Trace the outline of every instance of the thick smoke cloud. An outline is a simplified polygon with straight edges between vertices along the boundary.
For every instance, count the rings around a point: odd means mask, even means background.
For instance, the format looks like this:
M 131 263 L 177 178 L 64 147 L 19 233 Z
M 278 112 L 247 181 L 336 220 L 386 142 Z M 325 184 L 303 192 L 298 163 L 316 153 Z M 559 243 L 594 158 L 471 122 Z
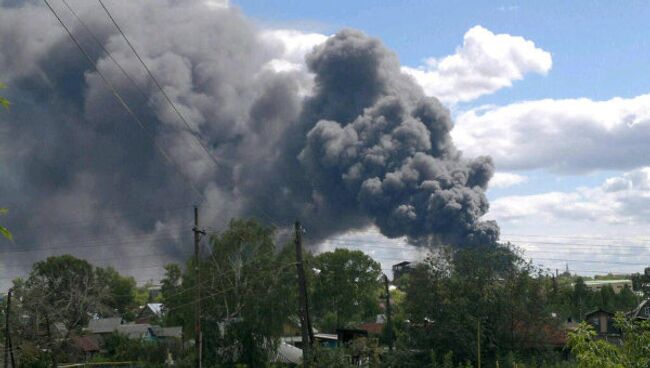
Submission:
M 307 57 L 308 74 L 302 71 L 275 72 L 266 64 L 281 54 L 237 9 L 208 7 L 203 1 L 109 2 L 107 3 L 171 98 L 191 124 L 192 133 L 179 120 L 95 2 L 71 2 L 115 59 L 134 77 L 139 87 L 133 85 L 57 1 L 53 3 L 98 65 L 143 120 L 146 130 L 140 129 L 117 102 L 41 2 L 4 2 L 0 8 L 0 78 L 10 86 L 5 92 L 13 103 L 11 111 L 0 113 L 0 203 L 13 211 L 6 223 L 16 235 L 16 244 L 2 247 L 29 249 L 62 245 L 85 245 L 70 251 L 90 259 L 121 258 L 113 263 L 140 275 L 151 275 L 146 269 L 186 254 L 192 203 L 201 202 L 203 223 L 219 229 L 233 216 L 254 216 L 282 227 L 301 218 L 313 243 L 330 235 L 374 224 L 388 237 L 407 236 L 414 242 L 425 244 L 445 243 L 461 246 L 495 241 L 498 237 L 497 225 L 479 220 L 489 206 L 483 193 L 494 169 L 489 158 L 464 159 L 449 138 L 451 123 L 448 111 L 436 100 L 425 96 L 411 79 L 400 72 L 398 59 L 377 40 L 352 30 L 341 31 Z M 13 253 L 4 257 L 5 275 L 12 275 L 27 263 L 56 251 Z M 195 133 L 220 163 L 216 165 L 192 140 Z M 153 142 L 163 146 L 176 165 L 169 165 Z M 303 90 L 313 85 L 307 98 Z

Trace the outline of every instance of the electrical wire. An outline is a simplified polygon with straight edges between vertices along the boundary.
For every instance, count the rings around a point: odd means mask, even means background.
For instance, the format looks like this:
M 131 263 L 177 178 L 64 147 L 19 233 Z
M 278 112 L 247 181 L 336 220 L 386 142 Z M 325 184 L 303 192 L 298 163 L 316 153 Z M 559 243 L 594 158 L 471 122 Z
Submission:
M 169 164 L 176 169 L 177 172 L 202 199 L 203 195 L 191 181 L 191 180 L 184 175 L 182 171 L 171 158 L 160 144 L 156 140 L 152 133 L 147 130 L 144 124 L 131 108 L 126 102 L 117 90 L 100 70 L 97 65 L 97 64 L 83 47 L 71 31 L 51 5 L 48 0 L 43 0 L 52 14 L 53 14 L 64 29 L 69 37 L 87 60 L 103 82 L 119 103 L 127 112 L 144 132 L 149 135 L 152 140 L 154 145 Z
M 102 0 L 98 0 L 98 1 L 110 20 L 126 42 L 137 58 L 143 66 L 149 76 L 176 114 L 186 127 L 194 139 L 218 168 L 221 164 L 210 152 L 206 146 L 205 146 L 194 132 L 194 130 L 189 123 L 181 113 L 164 89 L 145 62 L 117 22 Z

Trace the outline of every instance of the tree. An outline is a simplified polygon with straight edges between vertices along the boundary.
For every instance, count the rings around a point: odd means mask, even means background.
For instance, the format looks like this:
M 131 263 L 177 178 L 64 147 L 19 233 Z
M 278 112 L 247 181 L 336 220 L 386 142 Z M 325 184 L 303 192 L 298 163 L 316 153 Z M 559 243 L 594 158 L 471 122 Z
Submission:
M 337 328 L 345 327 L 349 324 L 374 318 L 379 311 L 379 298 L 382 288 L 379 278 L 381 274 L 381 265 L 362 252 L 345 249 L 337 249 L 332 252 L 325 252 L 315 256 L 311 265 L 319 271 L 313 282 L 313 295 L 312 295 L 314 315 L 319 317 L 320 327 L 325 330 L 333 331 Z
M 512 350 L 526 352 L 528 356 L 544 351 L 545 329 L 553 325 L 544 290 L 544 282 L 535 269 L 508 246 L 499 245 L 460 249 L 442 249 L 414 269 L 405 287 L 406 295 L 404 307 L 409 323 L 401 326 L 402 330 L 398 345 L 413 349 L 430 350 L 432 346 L 438 356 L 451 351 L 457 362 L 477 361 L 477 338 L 481 339 L 481 356 L 487 361 L 492 361 Z M 477 336 L 477 324 L 481 325 L 481 335 Z
M 10 104 L 10 103 L 5 97 L 1 96 L 0 97 L 0 105 L 8 109 Z M 0 83 L 0 89 L 2 89 L 6 88 L 6 85 L 2 83 Z
M 135 278 L 121 275 L 112 267 L 102 268 L 98 267 L 95 271 L 98 283 L 106 289 L 102 294 L 102 303 L 114 310 L 120 315 L 124 316 L 130 308 L 134 307 L 136 283 Z
M 9 230 L 2 226 L 0 226 L 0 235 L 1 235 L 10 240 L 13 240 L 12 235 L 9 231 Z M 1 96 L 0 97 L 0 105 L 8 109 L 9 107 L 9 101 L 5 98 Z M 5 208 L 0 208 L 0 215 L 2 215 L 6 214 L 8 210 Z M 0 89 L 2 89 L 6 87 L 4 84 L 0 83 Z
M 620 329 L 624 338 L 621 346 L 614 345 L 603 340 L 595 338 L 596 334 L 592 326 L 584 322 L 574 331 L 569 333 L 568 344 L 577 361 L 579 368 L 640 368 L 650 366 L 650 321 L 629 320 L 621 313 L 617 313 L 615 324 Z
M 585 314 L 589 312 L 587 309 L 593 300 L 592 293 L 586 285 L 582 277 L 578 277 L 575 282 L 572 298 L 572 310 L 573 314 L 578 320 L 582 321 Z
M 14 281 L 15 301 L 15 308 L 21 317 L 16 325 L 17 342 L 21 340 L 27 346 L 32 346 L 38 351 L 48 351 L 53 364 L 64 359 L 64 345 L 71 335 L 78 334 L 92 316 L 112 314 L 112 309 L 104 302 L 111 289 L 108 285 L 102 283 L 93 266 L 89 262 L 67 255 L 50 257 L 34 264 L 28 278 L 24 281 L 20 279 Z
M 210 349 L 204 349 L 204 361 L 207 367 L 240 362 L 252 367 L 265 366 L 276 349 L 284 324 L 295 311 L 297 304 L 293 291 L 295 287 L 295 260 L 286 261 L 286 252 L 276 253 L 273 229 L 263 226 L 252 220 L 233 220 L 226 231 L 210 238 L 212 255 L 200 259 L 203 320 L 203 341 Z M 167 266 L 162 293 L 167 315 L 167 322 L 176 321 L 184 323 L 186 334 L 191 335 L 194 319 L 195 295 L 197 284 L 194 271 L 194 259 L 187 261 L 186 271 L 181 275 L 179 266 Z
M 13 240 L 13 238 L 11 232 L 6 228 L 2 226 L 0 226 L 0 235 L 4 236 L 5 238 L 9 240 Z M 0 208 L 0 215 L 3 215 L 7 213 L 8 211 L 8 209 L 4 208 Z

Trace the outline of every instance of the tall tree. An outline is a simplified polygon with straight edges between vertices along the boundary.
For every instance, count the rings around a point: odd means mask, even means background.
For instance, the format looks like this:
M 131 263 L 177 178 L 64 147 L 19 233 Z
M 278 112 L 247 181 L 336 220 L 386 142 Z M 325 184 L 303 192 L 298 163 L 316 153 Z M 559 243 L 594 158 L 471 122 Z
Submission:
M 0 226 L 0 235 L 1 235 L 10 240 L 12 240 L 12 235 L 6 227 Z M 9 106 L 9 101 L 5 98 L 1 96 L 0 97 L 0 103 L 3 107 L 8 108 Z M 5 208 L 0 208 L 0 215 L 2 215 L 6 214 L 8 210 Z M 6 87 L 3 83 L 0 83 L 0 89 L 2 89 Z
M 0 226 L 0 235 L 4 236 L 6 239 L 11 240 L 13 239 L 13 237 L 10 231 L 6 228 L 2 226 Z M 5 208 L 0 208 L 0 215 L 3 215 L 7 213 L 9 211 Z
M 135 306 L 135 296 L 136 282 L 133 277 L 120 275 L 114 268 L 110 267 L 103 268 L 97 267 L 95 271 L 98 284 L 104 288 L 101 299 L 102 303 L 109 307 L 119 315 L 124 316 L 130 308 Z
M 500 354 L 504 354 L 511 350 L 526 351 L 543 347 L 545 327 L 551 323 L 543 288 L 543 282 L 532 267 L 507 246 L 486 246 L 459 250 L 444 250 L 430 257 L 413 271 L 405 288 L 406 296 L 404 306 L 410 322 L 407 329 L 402 333 L 401 343 L 416 349 L 429 350 L 432 346 L 439 356 L 453 350 L 455 357 L 461 361 L 469 360 L 476 361 L 478 355 L 477 338 L 481 343 L 481 355 L 487 360 L 494 360 Z M 477 325 L 481 326 L 481 333 L 477 336 Z
M 346 326 L 351 323 L 362 322 L 367 319 L 372 319 L 380 312 L 379 303 L 379 297 L 383 288 L 379 278 L 381 274 L 381 265 L 359 250 L 339 249 L 329 252 L 324 252 L 314 257 L 311 265 L 318 270 L 313 282 L 313 295 L 312 295 L 314 314 L 320 317 L 320 327 L 325 330 L 333 330 Z
M 200 266 L 202 280 L 203 340 L 205 345 L 212 348 L 204 350 L 204 363 L 209 366 L 239 362 L 244 363 L 248 366 L 265 366 L 276 349 L 284 324 L 295 310 L 297 303 L 293 296 L 295 263 L 293 259 L 287 261 L 285 252 L 276 253 L 273 229 L 261 225 L 251 220 L 233 220 L 226 231 L 210 238 L 211 254 L 200 259 Z M 193 260 L 189 260 L 186 270 L 181 276 L 178 266 L 168 266 L 166 276 L 163 282 L 163 302 L 166 307 L 169 321 L 178 321 L 184 323 L 186 332 L 192 333 L 192 324 L 194 320 L 194 306 L 197 301 L 194 297 L 196 282 Z

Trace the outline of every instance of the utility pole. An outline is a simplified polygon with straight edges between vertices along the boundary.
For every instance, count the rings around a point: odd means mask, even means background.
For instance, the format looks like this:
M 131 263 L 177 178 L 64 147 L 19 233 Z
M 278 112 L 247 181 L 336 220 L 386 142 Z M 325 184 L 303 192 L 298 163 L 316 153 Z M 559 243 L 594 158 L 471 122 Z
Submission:
M 481 368 L 481 333 L 480 335 L 481 326 L 480 317 L 477 321 L 477 368 Z
M 389 350 L 392 351 L 393 349 L 393 336 L 391 304 L 390 298 L 389 281 L 387 275 L 383 275 L 385 290 L 385 300 L 386 306 L 385 305 L 386 318 L 386 336 L 388 340 Z
M 303 352 L 303 366 L 308 368 L 309 362 L 309 354 L 313 340 L 313 332 L 309 315 L 309 308 L 307 290 L 307 286 L 304 268 L 302 250 L 302 228 L 299 221 L 295 221 L 295 236 L 296 258 L 296 265 L 298 280 L 300 303 L 299 307 L 301 326 L 301 332 Z
M 194 205 L 194 226 L 192 230 L 194 234 L 194 262 L 196 281 L 196 296 L 195 339 L 196 361 L 196 368 L 202 368 L 202 340 L 201 317 L 201 288 L 200 265 L 200 249 L 199 244 L 201 235 L 205 235 L 205 231 L 199 229 L 198 207 Z
M 10 313 L 11 297 L 12 291 L 11 287 L 8 291 L 6 308 L 5 313 L 5 338 L 4 361 L 4 367 L 7 368 L 9 367 L 8 362 L 9 358 L 10 338 L 10 330 L 9 326 L 10 320 Z

